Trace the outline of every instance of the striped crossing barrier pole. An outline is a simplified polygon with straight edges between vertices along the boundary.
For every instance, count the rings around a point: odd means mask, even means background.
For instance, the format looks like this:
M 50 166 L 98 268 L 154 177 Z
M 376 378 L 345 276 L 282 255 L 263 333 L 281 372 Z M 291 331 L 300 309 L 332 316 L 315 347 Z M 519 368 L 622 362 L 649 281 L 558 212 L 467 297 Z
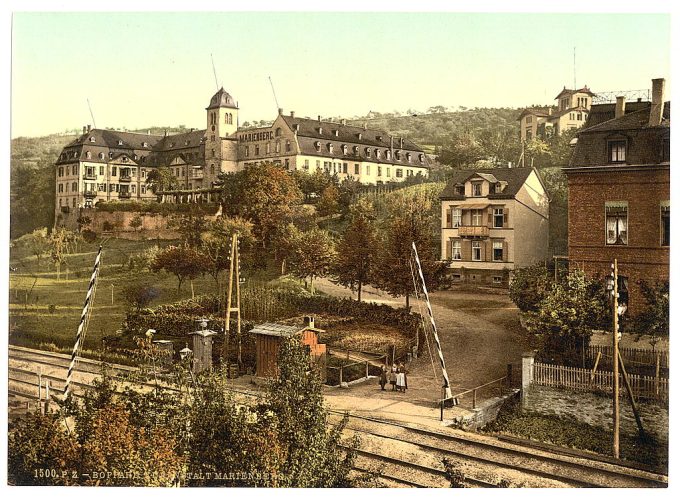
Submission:
M 85 332 L 89 314 L 100 266 L 102 246 L 100 246 L 96 257 L 92 274 L 90 280 L 76 335 L 76 338 L 67 374 L 64 392 L 64 399 L 68 398 L 70 391 L 70 386 L 78 354 L 82 344 L 83 337 Z
M 427 306 L 428 313 L 432 327 L 432 330 L 441 366 L 444 383 L 443 388 L 445 391 L 445 399 L 452 399 L 452 394 L 441 345 L 438 335 L 431 305 L 424 277 L 415 242 L 412 242 L 412 247 L 418 271 L 420 277 Z

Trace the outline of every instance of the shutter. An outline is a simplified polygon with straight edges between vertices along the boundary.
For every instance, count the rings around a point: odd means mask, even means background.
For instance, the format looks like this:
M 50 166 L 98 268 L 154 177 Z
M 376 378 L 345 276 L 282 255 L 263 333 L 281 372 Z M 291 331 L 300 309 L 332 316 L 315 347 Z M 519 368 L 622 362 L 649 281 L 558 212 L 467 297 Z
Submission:
M 488 228 L 492 228 L 493 226 L 493 206 L 492 208 L 491 206 L 487 208 L 487 224 Z
M 452 210 L 450 207 L 446 212 L 446 227 L 448 228 L 452 228 Z
M 450 238 L 447 242 L 446 240 L 446 259 L 449 260 L 452 258 L 452 241 Z
M 507 241 L 503 241 L 503 261 L 506 262 L 508 261 L 508 245 Z M 507 210 L 506 211 L 507 213 Z
M 461 257 L 462 261 L 471 261 L 472 259 L 472 250 L 471 241 L 469 240 L 463 240 L 461 246 Z
M 482 242 L 483 256 L 483 260 L 486 261 L 491 261 L 493 260 L 492 253 L 493 248 L 493 244 L 491 240 L 487 240 L 489 241 Z
M 509 210 L 508 208 L 504 208 L 503 215 L 503 227 L 508 227 L 508 216 Z

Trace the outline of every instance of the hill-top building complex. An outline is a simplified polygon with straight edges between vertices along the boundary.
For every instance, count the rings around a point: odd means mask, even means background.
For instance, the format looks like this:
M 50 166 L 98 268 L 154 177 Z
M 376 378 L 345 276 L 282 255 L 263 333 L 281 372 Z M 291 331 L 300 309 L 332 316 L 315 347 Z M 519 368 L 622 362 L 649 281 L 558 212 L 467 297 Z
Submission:
M 525 109 L 519 116 L 521 141 L 529 141 L 536 137 L 543 138 L 560 134 L 566 130 L 579 128 L 585 123 L 592 105 L 592 100 L 595 95 L 587 86 L 577 90 L 568 89 L 564 88 L 555 98 L 557 102 L 557 110 L 552 107 L 537 107 Z
M 81 136 L 64 147 L 56 163 L 56 215 L 81 207 L 90 207 L 99 201 L 162 200 L 197 202 L 207 200 L 218 180 L 218 174 L 238 171 L 250 165 L 271 161 L 290 171 L 299 170 L 310 172 L 320 169 L 338 176 L 340 180 L 351 177 L 365 184 L 377 184 L 402 181 L 409 176 L 428 174 L 428 160 L 422 149 L 410 141 L 389 135 L 386 131 L 321 120 L 295 117 L 294 112 L 284 116 L 282 109 L 271 127 L 238 130 L 238 104 L 222 87 L 211 99 L 206 111 L 206 129 L 165 136 L 100 129 L 84 128 Z M 156 168 L 167 168 L 177 183 L 176 190 L 158 195 L 147 186 L 148 174 Z

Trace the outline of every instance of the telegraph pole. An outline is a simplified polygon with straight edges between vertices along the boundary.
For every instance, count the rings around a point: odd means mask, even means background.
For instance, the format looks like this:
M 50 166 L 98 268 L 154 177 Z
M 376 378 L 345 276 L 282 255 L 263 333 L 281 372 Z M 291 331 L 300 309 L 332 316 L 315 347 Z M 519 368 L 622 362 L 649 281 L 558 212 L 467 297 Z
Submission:
M 618 318 L 618 264 L 616 258 L 612 266 L 613 271 L 612 275 L 613 279 L 613 432 L 613 445 L 612 449 L 614 458 L 619 458 L 619 441 L 620 417 L 619 394 L 619 363 L 618 358 L 619 354 L 618 341 L 619 343 L 618 334 L 619 329 Z
M 237 320 L 237 362 L 240 368 L 242 360 L 241 355 L 241 322 L 240 299 L 240 264 L 238 236 L 235 232 L 232 236 L 230 251 L 230 262 L 228 287 L 226 299 L 225 320 L 225 336 L 223 346 L 223 357 L 229 370 L 229 338 L 231 314 L 235 312 Z M 232 307 L 232 299 L 235 290 L 236 307 Z

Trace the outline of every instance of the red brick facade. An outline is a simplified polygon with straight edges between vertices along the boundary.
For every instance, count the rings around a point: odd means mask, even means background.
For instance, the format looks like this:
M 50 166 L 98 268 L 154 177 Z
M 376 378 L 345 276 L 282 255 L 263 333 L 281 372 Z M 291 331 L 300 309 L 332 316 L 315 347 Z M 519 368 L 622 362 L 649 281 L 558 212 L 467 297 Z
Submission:
M 615 257 L 618 261 L 619 274 L 628 278 L 629 288 L 629 314 L 635 315 L 644 308 L 645 302 L 636 283 L 640 280 L 667 280 L 669 276 L 669 247 L 662 247 L 661 204 L 670 200 L 670 168 L 662 166 L 642 166 L 637 169 L 632 168 L 628 171 L 601 171 L 569 172 L 568 177 L 568 192 L 569 228 L 568 239 L 570 264 L 572 268 L 579 267 L 590 275 L 608 275 Z M 628 240 L 626 245 L 607 245 L 605 225 L 605 202 L 628 201 Z

